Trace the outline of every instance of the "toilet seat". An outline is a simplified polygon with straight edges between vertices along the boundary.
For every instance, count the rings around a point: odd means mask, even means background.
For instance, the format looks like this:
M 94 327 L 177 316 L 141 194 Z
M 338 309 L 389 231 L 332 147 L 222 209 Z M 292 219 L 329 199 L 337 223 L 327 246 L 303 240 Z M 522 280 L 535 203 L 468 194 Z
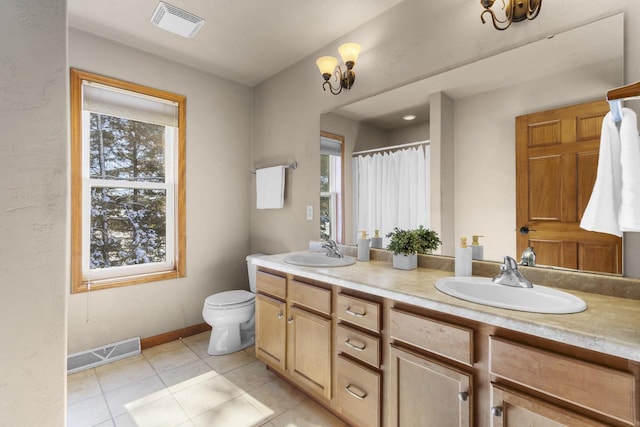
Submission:
M 245 290 L 231 290 L 217 293 L 206 298 L 205 302 L 205 306 L 214 309 L 229 309 L 244 306 L 253 303 L 256 295 Z

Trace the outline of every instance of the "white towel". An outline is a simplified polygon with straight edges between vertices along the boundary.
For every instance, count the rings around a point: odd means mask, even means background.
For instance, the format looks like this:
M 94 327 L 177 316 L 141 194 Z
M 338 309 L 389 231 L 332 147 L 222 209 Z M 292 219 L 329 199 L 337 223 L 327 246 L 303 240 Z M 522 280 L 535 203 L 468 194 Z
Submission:
M 601 138 L 596 181 L 589 202 L 581 220 L 580 227 L 587 230 L 611 234 L 621 237 L 622 233 L 619 226 L 618 217 L 620 206 L 622 184 L 621 161 L 621 148 L 620 135 L 610 112 L 605 115 L 602 125 Z
M 619 213 L 619 226 L 622 231 L 640 231 L 640 138 L 638 134 L 637 118 L 634 111 L 627 108 L 622 108 L 623 116 L 620 128 L 621 155 L 622 177 L 621 203 Z
M 283 208 L 284 204 L 285 166 L 275 166 L 273 167 L 258 169 L 256 172 L 257 209 L 272 209 Z

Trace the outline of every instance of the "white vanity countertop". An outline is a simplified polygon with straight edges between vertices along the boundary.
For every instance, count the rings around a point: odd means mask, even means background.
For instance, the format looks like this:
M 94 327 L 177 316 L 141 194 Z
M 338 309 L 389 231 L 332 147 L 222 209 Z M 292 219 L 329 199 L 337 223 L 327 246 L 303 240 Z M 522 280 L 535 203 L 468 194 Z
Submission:
M 256 265 L 363 292 L 433 310 L 516 331 L 635 361 L 640 362 L 640 301 L 575 291 L 568 291 L 583 299 L 589 307 L 584 312 L 572 314 L 543 314 L 522 312 L 491 307 L 469 302 L 446 295 L 435 288 L 435 281 L 440 278 L 452 276 L 452 272 L 423 268 L 407 271 L 394 269 L 389 263 L 377 261 L 361 262 L 346 267 L 324 268 L 300 267 L 282 261 L 287 254 L 279 254 L 253 260 Z

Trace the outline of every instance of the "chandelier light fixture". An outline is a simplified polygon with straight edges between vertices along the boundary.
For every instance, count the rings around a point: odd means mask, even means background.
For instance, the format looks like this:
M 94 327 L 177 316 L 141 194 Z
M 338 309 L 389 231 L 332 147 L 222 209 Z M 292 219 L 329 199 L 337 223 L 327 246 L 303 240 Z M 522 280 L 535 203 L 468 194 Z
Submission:
M 338 62 L 337 58 L 330 56 L 323 56 L 318 58 L 316 63 L 324 80 L 322 87 L 325 91 L 329 88 L 330 92 L 334 95 L 341 93 L 343 89 L 349 89 L 353 86 L 355 79 L 355 74 L 353 70 L 358 57 L 361 51 L 361 46 L 356 43 L 347 43 L 342 45 L 338 49 L 339 53 L 344 63 L 345 67 L 344 73 Z M 334 74 L 338 86 L 334 87 L 329 80 Z
M 499 18 L 492 8 L 496 0 L 480 0 L 481 5 L 485 8 L 481 14 L 481 18 L 483 25 L 485 22 L 484 14 L 491 14 L 493 26 L 498 30 L 506 30 L 514 22 L 518 22 L 524 20 L 532 20 L 536 18 L 540 12 L 542 0 L 501 0 L 502 4 L 502 12 L 500 12 L 501 18 Z

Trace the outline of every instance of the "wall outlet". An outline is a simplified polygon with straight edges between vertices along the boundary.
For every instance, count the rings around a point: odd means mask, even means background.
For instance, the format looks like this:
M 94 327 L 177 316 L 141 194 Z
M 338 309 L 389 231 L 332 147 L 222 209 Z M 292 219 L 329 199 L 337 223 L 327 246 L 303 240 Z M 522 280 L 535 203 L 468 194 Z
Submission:
M 313 220 L 313 207 L 312 205 L 308 205 L 306 208 L 306 219 L 309 220 Z

